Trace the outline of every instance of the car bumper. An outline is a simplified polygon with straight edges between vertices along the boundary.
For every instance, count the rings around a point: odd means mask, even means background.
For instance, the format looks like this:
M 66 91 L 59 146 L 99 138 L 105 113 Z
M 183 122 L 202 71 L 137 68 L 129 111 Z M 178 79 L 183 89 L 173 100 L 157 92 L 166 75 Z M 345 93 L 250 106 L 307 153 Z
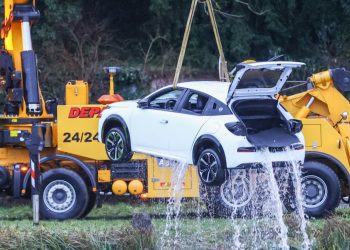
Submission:
M 265 165 L 272 164 L 273 167 L 284 167 L 288 165 L 295 164 L 302 165 L 304 161 L 305 155 L 305 149 L 303 148 L 297 150 L 291 149 L 277 149 L 279 150 L 269 148 L 269 150 L 265 149 L 261 150 L 257 149 L 256 152 L 237 152 L 227 159 L 227 168 L 259 168 Z

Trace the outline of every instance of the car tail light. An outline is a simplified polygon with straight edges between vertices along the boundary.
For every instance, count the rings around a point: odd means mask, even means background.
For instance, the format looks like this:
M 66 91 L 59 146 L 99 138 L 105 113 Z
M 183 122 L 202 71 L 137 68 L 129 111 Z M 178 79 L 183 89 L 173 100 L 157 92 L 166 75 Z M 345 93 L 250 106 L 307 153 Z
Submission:
M 289 119 L 290 129 L 291 127 L 291 132 L 295 134 L 301 132 L 303 127 L 303 125 L 301 121 L 300 120 L 292 119 L 290 121 Z
M 226 123 L 225 126 L 229 131 L 238 136 L 245 136 L 247 135 L 247 131 L 245 125 L 240 122 L 234 122 L 230 123 Z
M 239 147 L 237 150 L 237 152 L 255 152 L 258 150 L 254 147 Z
M 296 150 L 303 150 L 304 149 L 304 145 L 302 144 L 295 144 L 297 145 L 293 145 L 293 149 Z

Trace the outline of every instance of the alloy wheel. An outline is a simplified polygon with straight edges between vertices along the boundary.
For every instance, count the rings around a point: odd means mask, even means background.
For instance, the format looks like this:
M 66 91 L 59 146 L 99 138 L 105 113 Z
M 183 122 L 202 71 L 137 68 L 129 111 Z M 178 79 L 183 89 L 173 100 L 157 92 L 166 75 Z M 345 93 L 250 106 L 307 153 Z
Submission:
M 214 154 L 207 152 L 209 153 L 205 153 L 201 158 L 200 157 L 198 169 L 199 167 L 199 173 L 202 179 L 203 180 L 208 183 L 210 183 L 214 181 L 218 173 L 218 168 L 219 168 L 217 160 Z
M 119 133 L 115 131 L 110 131 L 112 132 L 109 132 L 106 138 L 106 145 L 107 153 L 110 159 L 116 161 L 120 160 L 123 154 L 124 150 L 124 143 L 122 138 L 120 134 Z

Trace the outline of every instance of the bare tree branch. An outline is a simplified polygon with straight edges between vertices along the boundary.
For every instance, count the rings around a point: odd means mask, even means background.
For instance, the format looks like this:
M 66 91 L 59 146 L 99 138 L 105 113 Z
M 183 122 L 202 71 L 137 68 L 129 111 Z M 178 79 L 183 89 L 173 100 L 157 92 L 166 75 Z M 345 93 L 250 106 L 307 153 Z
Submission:
M 259 15 L 260 16 L 265 14 L 269 12 L 270 12 L 270 10 L 266 10 L 260 11 L 255 10 L 248 2 L 245 2 L 241 0 L 235 0 L 235 2 L 246 6 L 250 11 L 256 15 Z
M 155 37 L 151 37 L 150 35 L 150 42 L 147 50 L 145 54 L 144 59 L 143 72 L 145 72 L 147 62 L 150 60 L 150 53 L 152 49 L 152 48 L 154 45 L 158 40 L 162 40 L 167 41 L 166 37 L 165 36 L 157 35 Z

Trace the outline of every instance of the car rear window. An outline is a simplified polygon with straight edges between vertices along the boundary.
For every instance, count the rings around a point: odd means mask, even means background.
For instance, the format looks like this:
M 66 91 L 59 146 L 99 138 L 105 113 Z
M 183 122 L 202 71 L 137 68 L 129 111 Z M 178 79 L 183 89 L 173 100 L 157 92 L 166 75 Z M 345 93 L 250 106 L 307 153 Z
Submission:
M 274 70 L 266 69 L 248 69 L 244 74 L 240 80 L 237 86 L 237 89 L 258 88 L 271 88 L 275 87 L 280 77 L 283 72 L 283 69 L 272 69 Z

